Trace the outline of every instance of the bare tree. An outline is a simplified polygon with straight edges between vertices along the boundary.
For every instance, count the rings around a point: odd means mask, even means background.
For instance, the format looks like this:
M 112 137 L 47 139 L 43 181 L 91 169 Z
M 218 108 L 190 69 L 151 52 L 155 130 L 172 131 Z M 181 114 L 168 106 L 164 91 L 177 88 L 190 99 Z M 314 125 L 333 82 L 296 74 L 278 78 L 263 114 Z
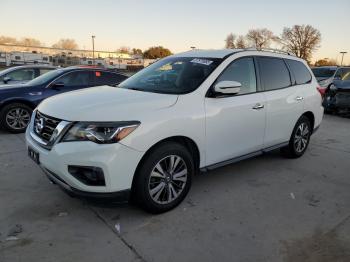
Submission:
M 14 37 L 0 36 L 0 43 L 3 44 L 12 44 L 16 45 L 16 44 L 20 45 L 29 46 L 42 46 L 42 43 L 38 40 L 34 38 L 25 37 L 20 40 L 18 40 L 15 38 Z
M 236 48 L 242 49 L 247 48 L 247 44 L 244 36 L 243 35 L 239 35 L 236 41 Z
M 246 37 L 251 44 L 255 47 L 259 49 L 260 48 L 265 48 L 270 46 L 271 42 L 277 40 L 277 38 L 273 33 L 273 32 L 265 28 L 261 28 L 263 29 L 255 29 L 249 30 L 246 36 Z
M 68 39 L 61 39 L 56 43 L 51 46 L 55 48 L 69 49 L 74 50 L 74 49 L 78 49 L 78 46 L 74 39 L 70 39 L 66 38 Z
M 38 40 L 33 38 L 25 37 L 26 38 L 22 38 L 19 42 L 19 44 L 26 46 L 42 46 L 42 43 Z
M 295 25 L 291 28 L 284 28 L 283 32 L 281 36 L 280 41 L 283 46 L 286 50 L 294 53 L 295 55 L 308 61 L 311 59 L 312 54 L 320 45 L 321 39 L 321 35 L 320 31 L 314 28 L 310 25 Z
M 226 37 L 225 42 L 225 48 L 230 49 L 232 49 L 236 48 L 235 43 L 236 36 L 233 34 L 231 33 Z
M 4 36 L 0 36 L 0 44 L 18 44 L 18 42 L 16 38 Z

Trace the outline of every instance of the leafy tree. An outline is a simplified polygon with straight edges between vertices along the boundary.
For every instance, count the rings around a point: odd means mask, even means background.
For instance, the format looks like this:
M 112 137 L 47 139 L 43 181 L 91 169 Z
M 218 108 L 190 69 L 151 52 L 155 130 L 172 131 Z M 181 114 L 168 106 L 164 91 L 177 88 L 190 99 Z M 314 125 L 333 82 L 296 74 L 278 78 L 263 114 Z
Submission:
M 143 53 L 141 49 L 133 48 L 132 50 L 132 54 L 137 55 L 142 55 Z
M 265 28 L 261 28 L 263 29 L 253 29 L 249 30 L 246 36 L 246 37 L 251 44 L 258 49 L 265 48 L 269 47 L 272 41 L 278 40 L 277 39 L 277 38 L 273 33 L 273 32 Z
M 229 49 L 233 49 L 237 47 L 235 47 L 235 42 L 236 36 L 233 34 L 231 33 L 226 37 L 225 42 L 225 48 Z
M 315 62 L 315 66 L 333 66 L 337 65 L 337 64 L 336 60 L 332 59 L 329 59 L 326 58 L 318 60 Z
M 155 59 L 162 58 L 168 56 L 172 54 L 170 50 L 161 46 L 154 46 L 156 47 L 151 47 L 147 50 L 144 53 L 144 58 L 149 59 Z
M 295 55 L 308 61 L 310 61 L 313 52 L 320 46 L 321 40 L 321 35 L 320 31 L 310 25 L 295 25 L 291 28 L 284 28 L 283 32 L 281 36 L 280 41 L 283 46 L 286 50 L 294 53 Z
M 78 49 L 78 46 L 74 39 L 70 39 L 66 38 L 68 39 L 61 39 L 56 43 L 52 45 L 53 48 L 57 48 L 68 49 L 73 50 Z

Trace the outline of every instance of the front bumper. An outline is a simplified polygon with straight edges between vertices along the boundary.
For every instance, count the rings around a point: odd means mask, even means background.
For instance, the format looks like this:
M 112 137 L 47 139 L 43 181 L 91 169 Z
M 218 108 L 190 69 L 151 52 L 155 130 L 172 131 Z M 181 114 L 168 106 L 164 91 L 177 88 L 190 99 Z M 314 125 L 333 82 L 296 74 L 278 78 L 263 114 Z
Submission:
M 96 144 L 92 142 L 69 142 L 57 143 L 49 150 L 44 148 L 33 139 L 29 131 L 33 127 L 29 126 L 26 133 L 26 146 L 31 148 L 39 154 L 39 164 L 51 181 L 54 182 L 64 189 L 76 195 L 84 196 L 103 197 L 122 195 L 130 190 L 136 168 L 144 153 L 118 143 L 112 144 Z M 68 171 L 68 165 L 89 166 L 99 167 L 103 170 L 105 181 L 105 186 L 93 186 L 85 184 L 71 175 Z

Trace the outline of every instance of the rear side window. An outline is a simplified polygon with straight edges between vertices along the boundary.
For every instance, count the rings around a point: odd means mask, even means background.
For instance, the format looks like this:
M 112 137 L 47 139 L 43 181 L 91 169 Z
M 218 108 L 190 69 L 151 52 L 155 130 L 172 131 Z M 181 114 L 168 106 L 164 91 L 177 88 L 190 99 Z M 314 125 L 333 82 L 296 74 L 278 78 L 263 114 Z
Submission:
M 41 75 L 53 70 L 54 69 L 46 68 L 40 68 L 40 75 Z
M 91 81 L 90 83 L 91 72 L 87 71 L 72 71 L 74 72 L 70 72 L 54 81 L 56 82 L 54 83 L 60 83 L 64 84 L 65 87 L 75 88 L 76 87 L 78 88 L 90 86 Z
M 278 58 L 266 57 L 258 57 L 259 64 L 260 76 L 262 79 L 263 84 L 266 91 L 284 88 L 290 86 L 291 86 L 291 81 L 289 71 L 285 63 L 282 59 Z
M 296 84 L 305 84 L 310 83 L 312 79 L 311 75 L 309 71 L 303 63 L 299 61 L 287 59 L 284 61 L 286 61 L 291 70 L 294 75 Z
M 96 86 L 103 85 L 116 85 L 123 81 L 126 77 L 122 75 L 114 73 L 101 71 L 95 71 L 94 76 L 95 74 L 95 84 Z

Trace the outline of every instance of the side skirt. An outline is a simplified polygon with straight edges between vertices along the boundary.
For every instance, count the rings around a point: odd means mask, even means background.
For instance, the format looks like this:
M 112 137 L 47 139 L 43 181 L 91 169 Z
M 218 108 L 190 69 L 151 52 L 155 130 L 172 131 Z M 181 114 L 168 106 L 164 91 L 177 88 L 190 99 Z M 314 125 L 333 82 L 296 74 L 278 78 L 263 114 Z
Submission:
M 214 164 L 201 168 L 200 169 L 201 172 L 206 172 L 221 167 L 238 162 L 244 160 L 261 155 L 270 151 L 281 148 L 288 145 L 289 143 L 290 142 L 286 142 L 278 144 L 277 145 L 265 148 L 261 150 L 244 155 L 237 157 L 224 161 Z

